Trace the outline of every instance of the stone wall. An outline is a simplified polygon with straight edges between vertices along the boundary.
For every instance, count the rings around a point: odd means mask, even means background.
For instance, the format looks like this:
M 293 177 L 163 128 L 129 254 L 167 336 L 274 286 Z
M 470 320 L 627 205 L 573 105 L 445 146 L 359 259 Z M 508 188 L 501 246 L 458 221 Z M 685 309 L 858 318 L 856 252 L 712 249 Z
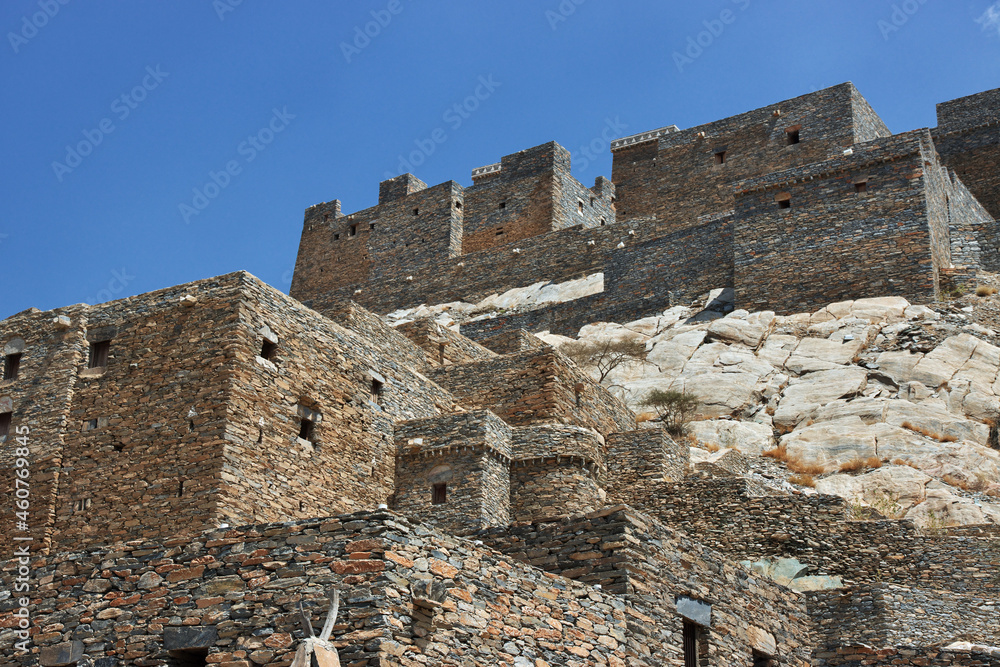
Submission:
M 849 506 L 841 497 L 820 495 L 759 495 L 761 490 L 742 478 L 700 479 L 691 477 L 679 482 L 662 483 L 657 490 L 634 500 L 637 506 L 667 525 L 679 526 L 703 544 L 736 561 L 781 557 L 796 558 L 811 566 L 811 574 L 840 576 L 849 581 L 866 583 L 889 582 L 963 594 L 1000 595 L 1000 577 L 995 572 L 1000 563 L 1000 539 L 990 534 L 922 534 L 907 520 L 850 521 Z
M 455 364 L 463 364 L 493 358 L 497 355 L 489 349 L 430 319 L 425 319 L 404 323 L 394 328 L 422 349 L 426 356 L 426 367 L 434 367 Z
M 1000 218 L 1000 172 L 995 168 L 1000 161 L 1000 88 L 942 103 L 937 106 L 938 127 L 933 130 L 935 143 L 946 165 L 955 171 L 963 182 L 994 218 Z
M 735 263 L 735 286 L 739 306 L 752 310 L 772 309 L 780 313 L 803 312 L 818 304 L 847 299 L 874 291 L 880 294 L 903 296 L 917 302 L 933 301 L 937 293 L 937 267 L 948 266 L 949 250 L 946 210 L 935 205 L 945 203 L 927 199 L 928 171 L 938 170 L 928 135 L 924 132 L 896 136 L 854 147 L 854 154 L 740 183 L 736 200 Z
M 615 501 L 641 507 L 643 499 L 653 494 L 663 480 L 681 480 L 686 476 L 690 458 L 690 449 L 686 443 L 676 443 L 662 428 L 637 430 L 610 434 L 607 439 L 608 451 L 608 477 L 607 491 Z
M 889 135 L 888 131 L 850 82 L 829 88 L 721 120 L 662 135 L 647 144 L 625 144 L 613 149 L 613 180 L 618 190 L 618 215 L 621 220 L 650 219 L 671 223 L 676 229 L 698 224 L 699 218 L 723 213 L 733 209 L 733 184 L 738 181 L 827 159 L 839 154 L 854 143 Z
M 133 542 L 110 552 L 96 548 L 39 559 L 32 570 L 36 581 L 45 581 L 32 594 L 31 654 L 15 652 L 10 600 L 0 602 L 0 666 L 53 665 L 52 657 L 63 649 L 73 649 L 100 667 L 182 664 L 167 651 L 192 649 L 191 658 L 236 667 L 287 665 L 302 635 L 298 611 L 300 600 L 318 630 L 328 606 L 326 591 L 332 587 L 341 589 L 340 615 L 332 637 L 344 665 L 366 665 L 461 664 L 494 667 L 519 667 L 524 664 L 645 666 L 680 665 L 681 623 L 674 601 L 676 595 L 700 596 L 712 590 L 713 617 L 709 640 L 714 663 L 750 667 L 750 628 L 756 624 L 775 633 L 783 665 L 804 667 L 807 653 L 793 637 L 809 635 L 800 598 L 786 589 L 758 580 L 739 568 L 719 565 L 710 553 L 684 546 L 685 562 L 651 559 L 642 566 L 668 569 L 655 575 L 673 583 L 660 599 L 623 598 L 580 582 L 553 576 L 492 551 L 415 524 L 385 511 L 281 524 L 245 526 L 162 542 Z M 610 550 L 618 537 L 647 535 L 635 520 L 611 516 L 600 526 Z M 9 568 L 3 571 L 4 585 L 13 574 Z
M 465 406 L 472 409 L 488 408 L 511 426 L 528 426 L 549 423 L 569 424 L 591 428 L 602 434 L 626 430 L 634 427 L 634 415 L 625 405 L 553 348 L 547 347 L 463 365 L 453 365 L 431 370 L 428 377 L 447 389 Z
M 401 422 L 396 425 L 396 488 L 393 504 L 394 509 L 455 534 L 463 534 L 490 526 L 501 526 L 509 523 L 511 512 L 511 488 L 510 469 L 512 452 L 510 427 L 489 411 L 479 410 L 419 420 Z M 442 496 L 435 498 L 434 489 L 438 484 Z
M 762 639 L 771 645 L 765 651 L 785 665 L 808 665 L 809 621 L 802 596 L 757 576 L 740 567 L 726 562 L 725 558 L 667 529 L 655 521 L 621 505 L 580 517 L 512 526 L 509 530 L 487 530 L 477 536 L 488 545 L 541 570 L 601 587 L 602 591 L 614 592 L 643 613 L 630 621 L 630 627 L 647 627 L 650 634 L 678 638 L 666 645 L 650 644 L 652 664 L 682 665 L 678 600 L 686 597 L 711 606 L 711 622 L 706 634 L 708 664 L 742 666 L 752 665 L 751 649 L 764 650 Z

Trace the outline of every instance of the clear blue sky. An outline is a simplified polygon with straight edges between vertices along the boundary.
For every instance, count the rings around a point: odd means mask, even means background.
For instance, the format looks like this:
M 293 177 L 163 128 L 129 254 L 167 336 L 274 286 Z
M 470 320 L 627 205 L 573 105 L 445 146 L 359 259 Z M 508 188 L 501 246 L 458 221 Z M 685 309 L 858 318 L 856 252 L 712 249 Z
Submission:
M 296 254 L 304 207 L 339 197 L 347 213 L 376 204 L 379 181 L 399 171 L 400 158 L 418 150 L 416 175 L 431 185 L 451 179 L 470 185 L 470 170 L 516 151 L 555 139 L 573 152 L 575 176 L 589 186 L 599 174 L 610 176 L 611 158 L 606 148 L 592 161 L 579 149 L 614 132 L 630 134 L 672 124 L 687 128 L 851 79 L 895 132 L 935 125 L 935 103 L 1000 86 L 1000 4 L 990 0 L 717 0 L 694 2 L 571 0 L 438 1 L 202 0 L 87 2 L 80 0 L 6 0 L 0 10 L 3 105 L 0 216 L 0 318 L 32 306 L 47 309 L 84 301 L 94 303 L 242 269 L 287 292 Z M 691 39 L 707 45 L 688 62 L 677 63 Z

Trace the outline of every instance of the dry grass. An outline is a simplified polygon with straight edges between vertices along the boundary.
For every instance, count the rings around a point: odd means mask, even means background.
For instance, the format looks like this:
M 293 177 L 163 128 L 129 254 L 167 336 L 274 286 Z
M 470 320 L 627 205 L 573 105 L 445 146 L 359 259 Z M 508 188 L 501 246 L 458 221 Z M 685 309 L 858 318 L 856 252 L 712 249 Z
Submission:
M 981 297 L 985 297 L 993 295 L 997 293 L 998 291 L 996 287 L 985 285 L 978 285 L 975 291 L 976 296 Z
M 907 429 L 924 436 L 941 442 L 957 442 L 958 438 L 953 435 L 944 435 L 919 426 L 915 425 L 908 421 L 901 423 L 901 427 Z
M 720 446 L 714 443 L 703 443 L 701 446 L 709 452 L 712 453 L 718 452 L 720 450 Z
M 843 473 L 858 472 L 870 469 L 876 469 L 882 467 L 882 461 L 878 457 L 872 456 L 873 457 L 862 458 L 860 457 L 847 462 L 840 466 L 839 471 Z
M 652 412 L 644 412 L 640 413 L 636 416 L 636 424 L 638 424 L 655 420 L 658 416 Z
M 806 475 L 819 475 L 826 472 L 826 467 L 821 465 L 803 463 L 801 460 L 795 459 L 790 459 L 785 462 L 789 470 L 795 473 Z
M 762 456 L 780 461 L 787 461 L 787 452 L 784 444 L 782 444 L 772 449 L 762 452 Z
M 814 477 L 810 474 L 797 474 L 790 476 L 788 480 L 790 483 L 811 488 L 815 488 L 816 484 Z
M 945 474 L 941 480 L 950 485 L 968 492 L 975 492 L 984 491 L 988 485 L 982 477 L 977 475 L 972 481 L 949 474 Z

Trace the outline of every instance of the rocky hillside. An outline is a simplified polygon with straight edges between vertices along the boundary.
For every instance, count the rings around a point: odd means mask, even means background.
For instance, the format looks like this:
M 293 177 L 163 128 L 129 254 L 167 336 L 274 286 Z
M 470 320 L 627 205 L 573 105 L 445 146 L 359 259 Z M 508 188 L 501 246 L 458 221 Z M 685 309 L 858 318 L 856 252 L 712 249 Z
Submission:
M 657 316 L 626 323 L 596 322 L 580 330 L 578 340 L 599 341 L 626 338 L 644 342 L 646 356 L 615 368 L 603 381 L 645 420 L 654 419 L 642 402 L 651 389 L 670 389 L 694 394 L 701 400 L 697 416 L 688 429 L 693 462 L 714 461 L 737 449 L 748 461 L 750 473 L 794 484 L 804 491 L 844 496 L 861 512 L 874 510 L 886 516 L 910 518 L 927 528 L 967 524 L 1000 523 L 1000 464 L 996 423 L 1000 409 L 1000 341 L 991 326 L 997 322 L 998 298 L 969 296 L 932 307 L 911 304 L 900 298 L 875 298 L 831 304 L 816 312 L 786 316 L 732 309 L 731 294 L 720 289 L 693 306 L 676 306 Z M 392 322 L 416 317 L 434 317 L 446 325 L 455 325 L 455 318 L 488 316 L 499 303 L 507 310 L 530 306 L 545 285 L 525 288 L 523 305 L 518 293 L 507 293 L 477 306 L 451 304 L 392 314 Z M 560 348 L 576 339 L 540 333 L 545 342 Z M 559 292 L 559 286 L 547 286 L 548 293 Z M 593 286 L 594 279 L 572 288 Z

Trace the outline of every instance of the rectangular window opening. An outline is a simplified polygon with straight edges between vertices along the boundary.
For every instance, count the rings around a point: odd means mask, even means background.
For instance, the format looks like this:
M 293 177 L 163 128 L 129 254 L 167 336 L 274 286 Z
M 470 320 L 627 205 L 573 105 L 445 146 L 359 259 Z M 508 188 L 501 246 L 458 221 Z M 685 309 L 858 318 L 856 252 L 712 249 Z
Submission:
M 792 145 L 800 143 L 800 130 L 796 129 L 786 131 L 786 145 Z
M 498 208 L 502 210 L 506 208 L 506 202 L 502 201 L 501 203 L 500 201 Z
M 868 189 L 868 185 L 867 181 L 861 181 L 854 184 L 855 192 L 860 193 L 865 193 Z
M 606 224 L 606 219 L 602 217 L 600 220 L 600 226 L 605 226 Z
M 264 339 L 262 345 L 260 356 L 265 359 L 270 360 L 276 355 L 278 346 L 277 343 Z
M 596 198 L 594 197 L 590 197 L 590 205 L 592 208 L 596 206 Z
M 719 151 L 715 153 L 715 164 L 725 164 L 727 156 L 727 151 Z
M 102 368 L 108 365 L 110 345 L 110 340 L 91 343 L 90 347 L 88 365 L 89 368 Z
M 85 430 L 94 430 L 98 428 L 98 419 L 90 419 L 85 422 Z
M 82 512 L 88 510 L 92 504 L 92 500 L 89 498 L 85 498 L 83 499 L 79 499 L 74 501 L 74 512 Z
M 353 237 L 354 236 L 356 235 L 357 231 L 357 225 L 351 225 L 349 228 L 349 236 Z
M 461 210 L 462 208 L 462 202 L 457 200 L 456 200 L 454 204 L 455 209 L 457 210 Z
M 584 205 L 583 201 L 579 200 L 578 201 L 578 213 L 582 214 L 583 212 L 584 214 Z
M 447 483 L 439 483 L 432 486 L 432 504 L 444 504 L 447 500 Z
M 774 664 L 772 657 L 757 650 L 753 650 L 753 667 L 772 667 Z
M 334 240 L 339 240 L 340 238 L 340 234 L 338 233 L 333 235 Z
M 790 199 L 785 199 L 777 201 L 779 209 L 787 209 L 791 208 L 791 203 Z
M 4 438 L 9 435 L 12 418 L 12 412 L 6 412 L 4 413 L 0 413 L 0 438 Z
M 501 229 L 497 231 L 495 235 L 498 236 L 502 235 L 505 232 Z
M 413 215 L 415 216 L 419 215 L 419 208 L 414 208 L 413 211 Z
M 205 667 L 207 664 L 208 648 L 203 649 L 191 649 L 170 651 L 167 666 L 170 667 Z
M 369 226 L 369 230 L 375 230 L 376 226 L 376 224 L 374 223 L 370 223 Z
M 311 442 L 314 442 L 315 428 L 315 423 L 311 420 L 307 418 L 302 418 L 300 422 L 300 426 L 298 434 L 298 438 Z
M 17 378 L 21 361 L 22 354 L 18 353 L 5 356 L 3 376 L 4 381 Z
M 373 403 L 381 405 L 384 387 L 383 383 L 372 378 L 371 385 L 371 399 Z

